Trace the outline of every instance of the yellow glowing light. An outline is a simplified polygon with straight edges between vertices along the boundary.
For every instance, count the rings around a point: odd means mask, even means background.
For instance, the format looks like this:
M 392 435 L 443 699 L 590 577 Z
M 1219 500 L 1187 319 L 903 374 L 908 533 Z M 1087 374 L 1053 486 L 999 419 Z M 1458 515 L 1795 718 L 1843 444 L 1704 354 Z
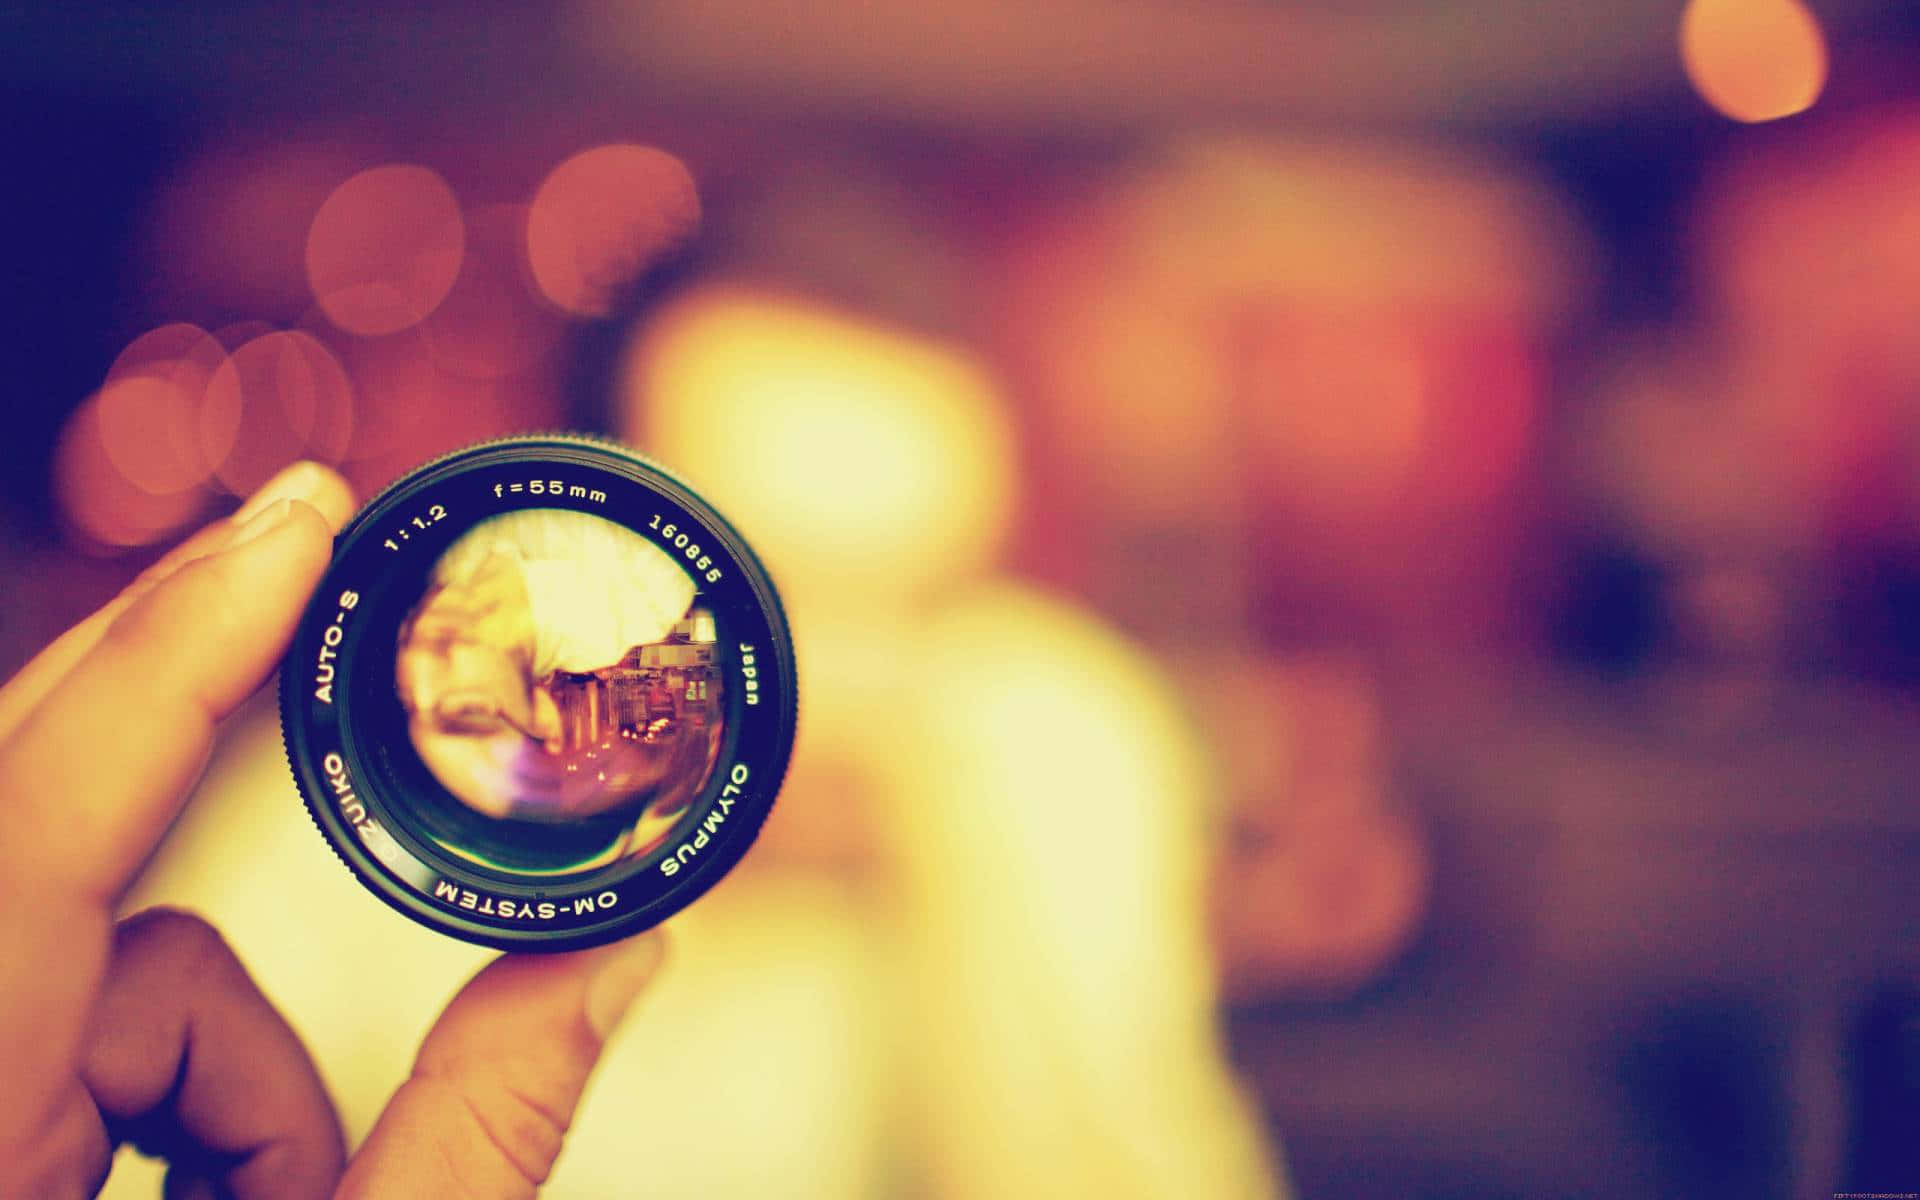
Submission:
M 1208 839 L 1209 769 L 1175 700 L 1181 686 L 1156 672 L 1143 654 L 1081 611 L 1018 587 L 1000 584 L 963 591 L 938 608 L 914 661 L 913 685 L 889 722 L 895 790 L 912 802 L 888 805 L 884 813 L 905 880 L 901 907 L 921 984 L 915 1058 L 939 1086 L 929 1089 L 936 1169 L 950 1176 L 936 1192 L 964 1196 L 1267 1196 L 1270 1186 L 1258 1133 L 1235 1097 L 1214 1039 L 1215 997 L 1203 912 Z
M 621 289 L 642 272 L 650 261 L 685 238 L 699 223 L 700 205 L 692 176 L 681 161 L 659 148 L 616 143 L 582 151 L 557 166 L 539 186 L 526 219 L 526 243 L 529 266 L 542 293 L 562 310 L 582 316 L 606 315 Z
M 435 310 L 452 288 L 464 256 L 465 230 L 458 203 L 446 182 L 434 171 L 418 165 L 394 164 L 363 171 L 337 186 L 315 215 L 306 243 L 306 267 L 311 290 L 328 317 L 343 330 L 364 335 L 386 335 L 416 324 Z
M 1763 122 L 1797 114 L 1812 106 L 1822 90 L 1827 72 L 1827 50 L 1817 18 L 1798 0 L 1690 0 L 1680 22 L 1680 51 L 1688 76 L 1704 100 L 1725 116 L 1740 122 Z
M 1005 531 L 1013 493 L 1013 439 L 1002 400 L 980 363 L 956 347 L 790 298 L 742 289 L 713 288 L 693 295 L 667 314 L 638 347 L 627 372 L 628 410 L 645 424 L 643 444 L 686 470 L 749 535 L 795 592 L 912 592 L 988 562 Z

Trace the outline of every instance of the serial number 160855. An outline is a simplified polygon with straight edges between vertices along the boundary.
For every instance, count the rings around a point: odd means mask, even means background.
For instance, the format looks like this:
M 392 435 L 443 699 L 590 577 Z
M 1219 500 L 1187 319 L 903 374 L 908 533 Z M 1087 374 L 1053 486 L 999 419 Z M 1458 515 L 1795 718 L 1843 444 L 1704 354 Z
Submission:
M 695 571 L 708 583 L 718 582 L 723 576 L 722 570 L 689 532 L 670 522 L 663 523 L 660 515 L 656 514 L 649 521 L 648 529 L 657 534 L 660 542 L 687 560 Z

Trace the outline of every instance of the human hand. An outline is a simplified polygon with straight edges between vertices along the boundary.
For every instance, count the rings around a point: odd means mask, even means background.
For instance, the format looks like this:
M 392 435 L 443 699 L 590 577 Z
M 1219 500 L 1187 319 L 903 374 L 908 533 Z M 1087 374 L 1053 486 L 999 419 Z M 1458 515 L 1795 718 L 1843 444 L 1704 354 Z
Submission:
M 349 1163 L 336 1114 L 306 1051 L 211 925 L 182 913 L 157 909 L 115 923 L 114 906 L 167 830 L 204 763 L 218 722 L 269 676 L 330 556 L 330 535 L 353 511 L 347 486 L 326 469 L 303 463 L 274 478 L 230 520 L 214 523 L 161 560 L 114 601 L 55 641 L 0 690 L 0 1072 L 0 1198 L 91 1196 L 104 1182 L 116 1143 L 127 1139 L 170 1160 L 167 1197 L 531 1197 L 554 1163 L 575 1106 L 607 1036 L 659 963 L 658 934 L 576 954 L 496 959 L 457 994 L 426 1038 L 410 1076 Z

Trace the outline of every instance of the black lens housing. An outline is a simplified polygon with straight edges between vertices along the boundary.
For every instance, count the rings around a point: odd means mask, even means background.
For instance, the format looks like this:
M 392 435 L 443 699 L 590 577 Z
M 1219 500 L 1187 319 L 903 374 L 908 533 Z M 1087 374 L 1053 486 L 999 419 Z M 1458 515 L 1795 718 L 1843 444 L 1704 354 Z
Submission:
M 795 663 L 789 630 L 773 584 L 740 535 L 685 483 L 625 448 L 588 438 L 552 434 L 488 443 L 448 455 L 406 476 L 369 503 L 336 539 L 334 558 L 298 627 L 279 679 L 283 737 L 295 781 L 321 833 L 364 886 L 406 916 L 452 937 L 501 949 L 559 951 L 603 944 L 656 925 L 714 886 L 747 852 L 771 808 L 790 756 L 797 720 Z M 648 852 L 568 873 L 516 869 L 516 853 L 535 863 L 551 840 L 601 836 L 590 817 L 563 828 L 467 816 L 416 751 L 393 679 L 401 629 L 441 555 L 462 534 L 489 518 L 532 508 L 587 512 L 640 534 L 680 564 L 694 580 L 718 630 L 714 661 L 723 710 L 718 759 L 662 843 Z M 487 840 L 481 857 L 447 851 L 470 839 Z

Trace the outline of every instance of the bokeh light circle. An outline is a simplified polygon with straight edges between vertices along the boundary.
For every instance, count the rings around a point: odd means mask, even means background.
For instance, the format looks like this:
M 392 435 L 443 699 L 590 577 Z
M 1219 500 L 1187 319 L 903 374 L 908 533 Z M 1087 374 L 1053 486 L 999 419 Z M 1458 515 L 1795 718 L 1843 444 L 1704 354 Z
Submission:
M 1680 51 L 1687 75 L 1702 98 L 1720 113 L 1738 122 L 1756 123 L 1792 116 L 1809 108 L 1819 97 L 1827 75 L 1827 49 L 1818 20 L 1799 0 L 1690 0 L 1680 20 Z
M 54 449 L 53 476 L 60 512 L 76 534 L 82 549 L 111 553 L 154 543 L 182 527 L 200 513 L 210 498 L 204 490 L 193 488 L 158 495 L 139 486 L 122 473 L 107 452 L 101 424 L 100 397 L 89 397 L 71 416 Z
M 717 285 L 694 293 L 667 311 L 635 348 L 625 374 L 628 431 L 644 426 L 643 444 L 687 467 L 752 536 L 796 597 L 863 588 L 868 595 L 918 592 L 988 565 L 1006 534 L 1015 492 L 1014 437 L 1002 395 L 982 363 L 957 346 L 772 292 Z
M 300 331 L 278 331 L 259 336 L 237 348 L 210 381 L 200 407 L 198 427 L 201 449 L 221 486 L 236 494 L 248 494 L 287 464 L 304 457 L 337 463 L 345 454 L 352 434 L 354 385 L 336 356 L 314 336 Z
M 324 313 L 341 329 L 361 335 L 389 334 L 421 322 L 445 299 L 459 272 L 465 249 L 465 227 L 455 195 L 445 181 L 428 167 L 393 163 L 358 173 L 335 188 L 318 210 L 309 229 L 305 256 L 309 284 Z
M 189 490 L 206 481 L 212 469 L 202 456 L 196 435 L 197 412 L 210 380 L 226 360 L 226 352 L 214 336 L 194 325 L 179 323 L 161 326 L 135 339 L 116 358 L 95 403 L 102 447 L 114 467 L 135 487 L 158 496 Z
M 559 308 L 582 317 L 608 314 L 620 290 L 643 271 L 648 263 L 686 238 L 699 224 L 700 206 L 694 181 L 686 166 L 676 157 L 654 147 L 614 143 L 582 151 L 558 165 L 539 186 L 529 211 L 526 231 L 528 262 L 541 293 Z

